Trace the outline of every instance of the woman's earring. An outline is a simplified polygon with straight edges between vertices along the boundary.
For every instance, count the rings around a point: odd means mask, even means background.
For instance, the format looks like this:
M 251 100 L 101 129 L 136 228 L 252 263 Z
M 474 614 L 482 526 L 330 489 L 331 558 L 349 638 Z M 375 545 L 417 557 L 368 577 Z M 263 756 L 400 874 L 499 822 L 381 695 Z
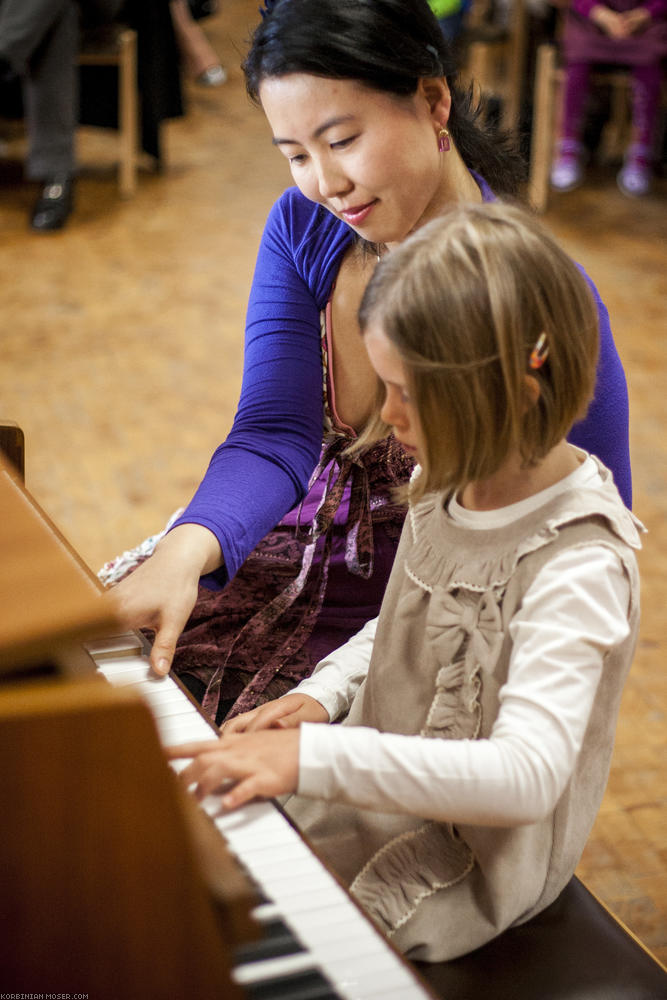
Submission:
M 439 152 L 445 152 L 450 150 L 450 138 L 448 130 L 443 126 L 438 133 L 438 146 Z

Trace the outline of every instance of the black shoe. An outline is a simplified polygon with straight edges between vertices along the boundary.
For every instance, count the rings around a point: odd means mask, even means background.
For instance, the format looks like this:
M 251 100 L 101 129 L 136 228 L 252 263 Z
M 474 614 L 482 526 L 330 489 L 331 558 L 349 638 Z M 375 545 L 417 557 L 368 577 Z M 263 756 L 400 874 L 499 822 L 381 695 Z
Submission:
M 13 83 L 18 77 L 9 61 L 4 56 L 0 55 L 0 83 L 3 84 Z
M 34 230 L 41 231 L 52 231 L 62 228 L 70 215 L 73 205 L 73 181 L 70 175 L 56 175 L 46 180 L 41 193 L 35 204 L 31 218 L 31 225 Z

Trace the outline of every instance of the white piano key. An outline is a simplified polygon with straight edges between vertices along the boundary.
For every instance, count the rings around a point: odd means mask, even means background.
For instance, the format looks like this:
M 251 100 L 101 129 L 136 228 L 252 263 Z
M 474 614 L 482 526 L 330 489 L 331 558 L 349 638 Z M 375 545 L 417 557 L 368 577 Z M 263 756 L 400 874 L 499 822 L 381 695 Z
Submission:
M 173 696 L 160 699 L 151 698 L 149 705 L 151 711 L 155 718 L 178 717 L 187 717 L 189 714 L 184 709 L 182 702 L 174 698 L 172 692 L 165 692 L 165 694 L 169 694 Z M 215 734 L 209 729 L 210 739 L 215 739 Z M 193 709 L 193 713 L 196 714 Z
M 268 959 L 261 961 L 248 963 L 232 970 L 232 978 L 240 985 L 247 985 L 296 973 L 316 969 L 312 956 L 305 952 L 301 952 L 290 956 Z
M 144 697 L 151 707 L 158 706 L 167 703 L 179 705 L 182 712 L 192 707 L 189 702 L 184 703 L 182 693 L 173 683 L 161 684 L 159 681 L 154 683 L 149 680 L 142 680 L 133 685 L 138 693 Z
M 143 641 L 138 634 L 130 632 L 115 636 L 108 637 L 104 639 L 91 641 L 84 643 L 84 647 L 96 663 L 104 659 L 111 658 L 116 659 L 122 656 L 141 655 L 144 649 Z
M 134 664 L 126 671 L 121 671 L 117 673 L 108 674 L 104 668 L 99 668 L 99 672 L 103 674 L 115 687 L 123 687 L 137 684 L 148 680 L 148 669 L 144 666 Z M 154 683 L 158 684 L 161 683 L 161 679 L 155 678 Z
M 145 670 L 146 674 L 151 674 L 157 678 L 159 676 L 154 674 L 147 656 L 135 655 L 130 656 L 104 659 L 97 662 L 97 669 L 110 679 L 114 678 L 139 667 Z
M 253 857 L 253 864 L 260 865 L 266 860 L 275 868 L 289 867 L 293 863 L 308 856 L 310 852 L 304 850 L 303 844 L 290 841 L 280 845 L 256 844 L 251 845 L 245 853 L 249 857 Z
M 203 719 L 195 713 L 178 717 L 156 718 L 156 723 L 162 741 L 165 746 L 173 747 L 192 742 L 211 738 L 210 729 L 203 737 L 202 729 L 207 727 Z
M 260 924 L 269 923 L 277 919 L 282 918 L 283 914 L 279 907 L 274 903 L 261 903 L 254 907 L 251 912 L 251 917 Z

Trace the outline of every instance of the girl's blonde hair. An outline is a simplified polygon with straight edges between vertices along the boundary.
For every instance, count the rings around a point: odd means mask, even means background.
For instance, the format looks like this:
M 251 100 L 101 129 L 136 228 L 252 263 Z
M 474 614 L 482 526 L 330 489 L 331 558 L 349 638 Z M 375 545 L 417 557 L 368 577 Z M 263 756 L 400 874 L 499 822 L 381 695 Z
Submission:
M 427 491 L 461 489 L 470 482 L 490 477 L 516 447 L 527 467 L 541 460 L 569 431 L 573 423 L 584 416 L 595 387 L 598 340 L 597 309 L 586 278 L 534 217 L 514 206 L 499 202 L 455 207 L 414 234 L 379 264 L 362 300 L 359 315 L 362 332 L 372 323 L 380 328 L 397 349 L 405 367 L 409 392 L 421 422 L 421 473 L 410 494 L 417 499 Z M 547 359 L 540 368 L 530 368 L 530 355 L 542 333 L 546 334 Z M 358 443 L 360 447 L 388 432 L 378 413 Z M 528 373 L 539 383 L 539 397 L 534 404 L 525 382 Z

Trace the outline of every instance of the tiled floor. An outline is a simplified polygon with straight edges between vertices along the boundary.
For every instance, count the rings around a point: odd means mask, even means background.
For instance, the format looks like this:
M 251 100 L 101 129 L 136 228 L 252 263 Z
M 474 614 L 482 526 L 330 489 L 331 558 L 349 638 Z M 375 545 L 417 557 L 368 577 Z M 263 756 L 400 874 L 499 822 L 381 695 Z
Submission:
M 247 102 L 238 66 L 247 35 L 257 16 L 257 0 L 225 0 L 221 13 L 204 24 L 229 71 L 229 82 L 218 90 L 187 89 L 188 116 L 165 127 L 168 168 L 160 177 L 143 168 L 136 198 L 120 202 L 113 177 L 113 136 L 86 129 L 81 138 L 82 170 L 75 213 L 67 230 L 50 236 L 30 234 L 26 218 L 35 191 L 21 182 L 21 140 L 11 140 L 8 160 L 0 162 L 0 240 L 1 310 L 0 415 L 21 423 L 27 438 L 27 480 L 32 492 L 94 570 L 112 556 L 159 529 L 173 511 L 190 497 L 211 453 L 230 425 L 239 391 L 243 316 L 257 242 L 270 204 L 289 181 L 284 161 L 271 147 L 263 117 Z M 667 963 L 667 616 L 664 611 L 667 552 L 667 182 L 662 179 L 648 199 L 630 202 L 617 192 L 612 171 L 598 168 L 581 191 L 552 199 L 546 219 L 574 257 L 584 263 L 606 301 L 629 380 L 636 512 L 649 529 L 641 559 L 644 613 L 640 645 L 623 700 L 609 789 L 579 870 L 586 883 Z

